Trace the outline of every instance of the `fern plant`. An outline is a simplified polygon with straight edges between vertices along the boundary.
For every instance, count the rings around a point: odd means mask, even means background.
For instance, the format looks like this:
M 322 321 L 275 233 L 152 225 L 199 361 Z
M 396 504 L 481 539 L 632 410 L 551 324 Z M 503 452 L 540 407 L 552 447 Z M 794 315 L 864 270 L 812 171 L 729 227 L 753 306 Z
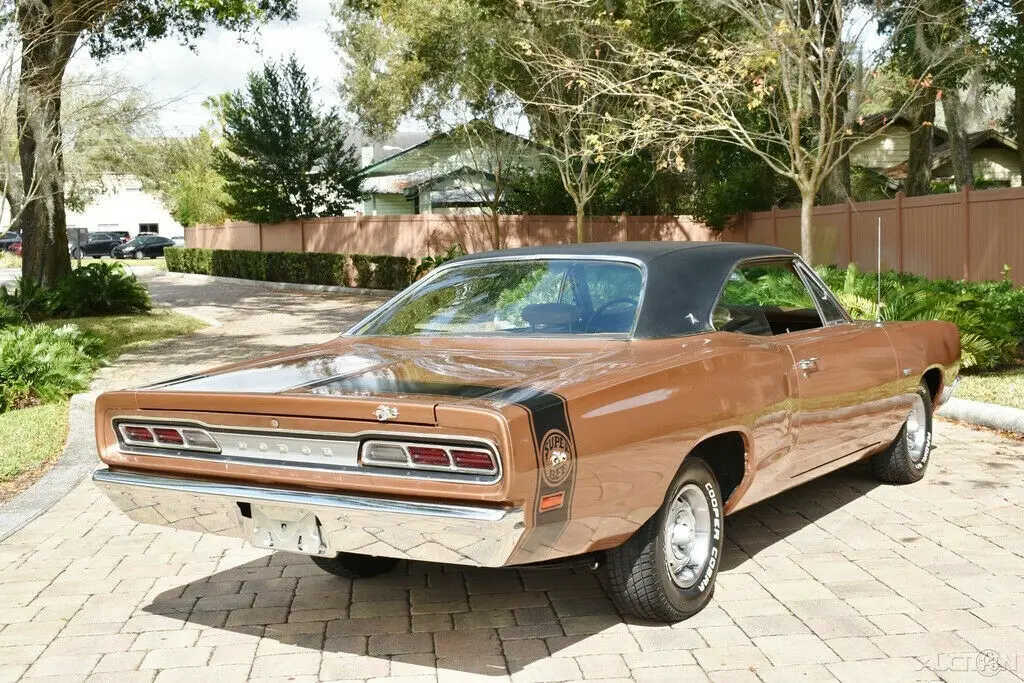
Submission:
M 65 399 L 72 394 L 87 389 L 93 373 L 104 359 L 101 340 L 83 332 L 78 327 L 68 324 L 57 327 L 36 324 L 8 327 L 0 330 L 0 413 L 17 408 Z

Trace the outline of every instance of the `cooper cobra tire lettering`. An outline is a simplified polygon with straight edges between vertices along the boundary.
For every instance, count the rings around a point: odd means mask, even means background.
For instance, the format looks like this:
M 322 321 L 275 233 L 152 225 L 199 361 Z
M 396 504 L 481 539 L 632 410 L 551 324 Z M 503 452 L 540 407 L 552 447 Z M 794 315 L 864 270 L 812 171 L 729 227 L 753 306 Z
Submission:
M 710 483 L 705 483 L 705 489 L 709 502 L 713 517 L 713 524 L 712 535 L 715 542 L 712 546 L 706 570 L 698 586 L 698 591 L 703 592 L 711 585 L 712 578 L 714 577 L 719 555 L 718 544 L 722 531 L 722 516 L 714 486 Z

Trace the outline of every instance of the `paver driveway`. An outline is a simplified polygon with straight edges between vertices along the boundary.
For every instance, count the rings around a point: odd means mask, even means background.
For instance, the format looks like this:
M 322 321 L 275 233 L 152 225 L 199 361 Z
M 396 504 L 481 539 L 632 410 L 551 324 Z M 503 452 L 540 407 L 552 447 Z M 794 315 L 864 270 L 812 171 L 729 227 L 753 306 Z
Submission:
M 86 483 L 0 546 L 0 680 L 29 678 L 218 681 L 254 679 L 324 680 L 398 677 L 402 680 L 563 680 L 568 679 L 705 680 L 1021 680 L 1024 663 L 1024 444 L 940 421 L 929 476 L 919 484 L 900 488 L 877 485 L 863 466 L 851 467 L 730 517 L 725 561 L 712 605 L 694 619 L 671 627 L 619 617 L 592 572 L 570 567 L 524 570 L 467 570 L 426 563 L 404 564 L 387 576 L 351 582 L 324 574 L 303 557 L 259 551 L 232 540 L 133 524 Z M 146 375 L 323 338 L 376 302 L 180 285 L 162 277 L 151 284 L 156 299 L 191 305 L 227 321 L 222 327 L 137 354 L 103 379 L 110 387 Z M 191 361 L 178 355 L 185 348 L 195 352 Z M 161 354 L 176 364 L 161 368 Z

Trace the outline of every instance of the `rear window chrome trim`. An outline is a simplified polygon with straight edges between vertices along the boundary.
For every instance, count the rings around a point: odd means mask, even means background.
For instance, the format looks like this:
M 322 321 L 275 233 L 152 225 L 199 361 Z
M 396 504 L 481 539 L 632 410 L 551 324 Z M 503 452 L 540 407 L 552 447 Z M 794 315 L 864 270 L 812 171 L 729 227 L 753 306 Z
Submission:
M 116 444 L 119 453 L 127 455 L 194 460 L 207 462 L 301 471 L 322 472 L 359 476 L 371 476 L 478 485 L 492 485 L 501 481 L 503 476 L 502 458 L 496 443 L 487 438 L 449 434 L 428 434 L 420 432 L 388 432 L 377 429 L 348 432 L 248 428 L 230 425 L 216 425 L 201 420 L 131 415 L 119 415 L 111 418 L 111 425 L 117 435 L 121 434 L 119 426 L 125 424 L 139 426 L 162 425 L 203 429 L 216 439 L 217 435 L 234 434 L 251 436 L 304 438 L 314 440 L 347 442 L 354 445 L 357 456 L 362 453 L 362 443 L 373 440 L 396 441 L 406 444 L 484 450 L 490 452 L 498 467 L 494 474 L 465 471 L 435 470 L 373 466 L 330 466 L 319 463 L 306 463 L 274 458 L 239 457 L 214 451 L 189 450 L 151 444 L 126 443 L 119 438 Z

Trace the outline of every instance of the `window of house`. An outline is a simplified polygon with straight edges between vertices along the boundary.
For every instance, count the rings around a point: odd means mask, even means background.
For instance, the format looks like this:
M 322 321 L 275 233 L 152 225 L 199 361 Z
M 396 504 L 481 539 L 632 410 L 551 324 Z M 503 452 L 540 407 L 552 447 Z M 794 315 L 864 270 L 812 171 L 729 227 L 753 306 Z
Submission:
M 158 233 L 158 223 L 139 223 L 139 232 L 144 234 L 145 233 L 155 234 Z
M 761 336 L 772 336 L 822 327 L 823 323 L 813 300 L 792 261 L 758 262 L 738 267 L 730 276 L 714 311 L 712 322 L 715 330 Z

